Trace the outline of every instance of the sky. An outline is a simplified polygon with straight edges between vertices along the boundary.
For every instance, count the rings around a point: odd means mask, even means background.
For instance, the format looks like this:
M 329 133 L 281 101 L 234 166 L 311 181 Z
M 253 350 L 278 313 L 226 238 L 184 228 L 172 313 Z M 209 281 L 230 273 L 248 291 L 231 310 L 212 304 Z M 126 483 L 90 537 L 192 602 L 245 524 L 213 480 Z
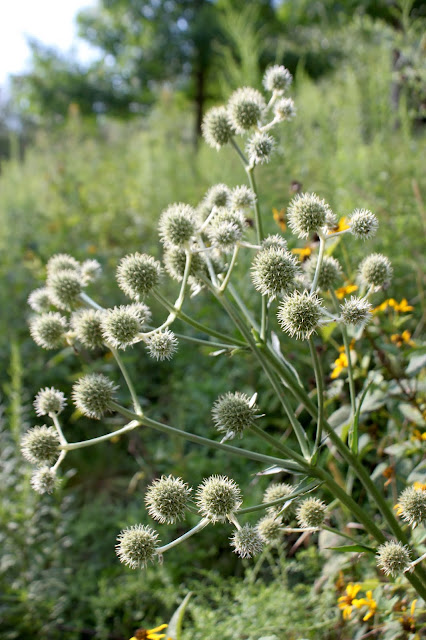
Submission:
M 29 49 L 26 43 L 26 36 L 31 36 L 36 38 L 44 44 L 53 46 L 64 52 L 73 48 L 79 60 L 83 61 L 89 60 L 95 56 L 94 50 L 85 43 L 77 38 L 77 27 L 75 23 L 76 14 L 82 9 L 98 5 L 97 0 L 0 0 L 0 87 L 6 88 L 9 74 L 18 73 L 27 70 L 30 57 Z

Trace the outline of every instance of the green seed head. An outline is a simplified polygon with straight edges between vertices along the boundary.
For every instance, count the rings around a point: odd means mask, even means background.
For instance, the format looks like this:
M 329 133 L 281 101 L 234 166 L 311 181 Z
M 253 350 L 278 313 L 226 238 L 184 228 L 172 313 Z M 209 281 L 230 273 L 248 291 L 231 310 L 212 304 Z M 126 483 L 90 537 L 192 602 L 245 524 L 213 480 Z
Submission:
M 32 464 L 43 465 L 51 465 L 56 461 L 59 455 L 59 438 L 55 428 L 44 425 L 34 427 L 28 430 L 21 440 L 21 449 L 23 457 Z
M 327 507 L 325 503 L 316 498 L 307 498 L 301 503 L 296 512 L 296 517 L 299 524 L 302 528 L 313 529 L 319 529 L 323 523 L 325 518 Z
M 185 512 L 190 494 L 192 490 L 179 478 L 168 476 L 163 476 L 151 484 L 146 493 L 145 500 L 150 516 L 161 523 L 173 524 L 178 521 L 183 520 L 185 516 Z
M 261 552 L 264 546 L 264 543 L 256 527 L 246 524 L 240 529 L 235 531 L 231 539 L 231 546 L 234 547 L 234 551 L 240 558 L 251 558 Z
M 321 316 L 321 301 L 315 294 L 311 294 L 307 291 L 300 292 L 296 290 L 291 294 L 286 296 L 280 306 L 278 312 L 278 321 L 285 332 L 291 336 L 303 340 L 308 339 L 315 331 L 319 324 Z
M 389 285 L 393 271 L 389 259 L 382 254 L 374 253 L 365 258 L 360 265 L 359 270 L 361 281 L 368 286 L 372 286 L 376 288 L 386 287 Z
M 120 287 L 126 295 L 135 300 L 143 299 L 151 290 L 159 284 L 162 273 L 161 264 L 152 257 L 146 254 L 135 253 L 124 257 L 121 261 L 117 269 L 117 280 Z
M 267 91 L 274 92 L 280 95 L 282 95 L 290 85 L 292 81 L 292 76 L 288 69 L 281 65 L 273 65 L 267 69 L 264 75 L 263 82 L 264 86 Z
M 265 100 L 260 92 L 252 88 L 245 87 L 236 90 L 231 96 L 228 103 L 228 111 L 232 125 L 238 134 L 244 133 L 259 123 L 261 119 L 266 106 Z
M 116 552 L 121 562 L 133 569 L 141 568 L 145 568 L 149 562 L 153 562 L 157 554 L 158 542 L 158 535 L 151 527 L 138 524 L 121 531 L 117 539 Z
M 280 517 L 266 516 L 260 520 L 257 525 L 257 529 L 261 539 L 262 539 L 265 544 L 278 544 L 282 540 L 283 534 L 283 522 Z
M 142 328 L 139 315 L 136 310 L 134 304 L 127 306 L 121 306 L 106 310 L 102 315 L 102 329 L 104 341 L 111 345 L 115 348 L 124 349 L 137 341 L 138 335 Z
M 49 291 L 48 287 L 42 287 L 35 290 L 29 295 L 28 299 L 28 303 L 31 308 L 37 313 L 41 313 L 49 311 L 52 305 L 52 302 L 50 298 Z
M 182 247 L 187 244 L 196 231 L 196 225 L 197 213 L 191 206 L 181 203 L 171 205 L 161 214 L 159 225 L 160 238 L 165 246 L 178 247 Z
M 398 504 L 401 517 L 414 528 L 426 520 L 426 490 L 421 488 L 417 489 L 413 486 L 412 487 L 408 487 L 399 495 Z
M 56 271 L 49 275 L 47 282 L 50 297 L 54 305 L 61 309 L 70 310 L 75 306 L 78 301 L 79 295 L 82 290 L 82 279 L 79 271 L 68 269 L 69 270 Z
M 150 356 L 155 359 L 160 361 L 172 359 L 177 350 L 178 345 L 178 341 L 174 333 L 168 329 L 167 329 L 153 333 L 147 340 L 146 345 Z
M 252 267 L 252 280 L 256 290 L 272 299 L 286 294 L 292 291 L 295 286 L 295 279 L 299 272 L 299 264 L 292 254 L 274 242 L 269 242 L 269 247 L 263 248 L 256 255 Z
M 40 416 L 48 415 L 52 413 L 57 415 L 60 414 L 66 405 L 65 395 L 60 391 L 53 387 L 49 388 L 46 387 L 38 392 L 35 398 L 34 403 L 35 410 L 37 415 Z
M 65 334 L 67 327 L 67 320 L 57 312 L 46 312 L 32 319 L 30 323 L 30 332 L 32 337 L 36 344 L 46 349 L 55 349 L 63 346 Z
M 293 518 L 295 511 L 295 501 L 293 500 L 285 509 L 282 514 L 280 514 L 288 498 L 293 493 L 294 489 L 291 485 L 284 483 L 272 483 L 266 490 L 263 497 L 263 503 L 268 503 L 277 500 L 283 500 L 280 504 L 268 507 L 266 512 L 272 517 L 279 515 L 287 522 Z
M 34 472 L 31 478 L 31 486 L 37 493 L 42 494 L 52 494 L 59 485 L 60 481 L 57 476 L 55 471 L 46 466 L 44 466 Z
M 88 374 L 74 384 L 72 395 L 74 403 L 83 415 L 96 419 L 100 419 L 105 413 L 111 411 L 109 407 L 109 403 L 114 400 L 117 387 L 107 377 L 102 374 Z
M 353 296 L 349 299 L 347 299 L 341 307 L 341 318 L 344 324 L 349 325 L 362 326 L 369 322 L 371 316 L 372 306 L 366 299 Z
M 335 288 L 342 276 L 342 269 L 340 264 L 336 259 L 331 256 L 324 255 L 319 274 L 318 284 L 318 288 L 325 291 Z M 317 264 L 317 257 L 307 260 L 304 264 L 304 268 L 310 283 L 313 282 Z
M 239 508 L 242 502 L 240 489 L 234 481 L 224 476 L 211 476 L 203 481 L 203 483 L 197 488 L 196 500 L 199 510 L 203 517 L 207 518 L 213 522 L 223 522 Z
M 230 141 L 235 132 L 228 112 L 226 108 L 222 106 L 218 107 L 214 107 L 207 112 L 202 123 L 202 133 L 205 140 L 209 146 L 218 150 Z
M 164 261 L 165 269 L 174 280 L 182 281 L 185 270 L 186 260 L 186 254 L 184 248 L 170 247 L 166 247 L 166 251 L 164 253 Z M 190 270 L 190 275 L 195 278 L 201 273 L 206 273 L 206 264 L 200 253 L 194 253 L 192 256 L 192 260 Z
M 289 226 L 293 233 L 300 238 L 306 238 L 312 233 L 317 233 L 325 224 L 326 216 L 330 211 L 329 206 L 315 194 L 304 193 L 306 194 L 299 194 L 291 201 L 287 210 L 287 217 Z
M 212 411 L 213 421 L 218 431 L 226 433 L 229 438 L 242 435 L 245 430 L 253 425 L 257 417 L 257 408 L 255 404 L 255 397 L 251 399 L 245 394 L 238 392 L 232 393 L 230 392 L 219 397 L 214 404 Z
M 76 311 L 71 317 L 71 326 L 77 338 L 83 346 L 89 349 L 95 350 L 103 347 L 104 340 L 103 335 L 102 324 L 103 312 L 98 310 L 88 309 Z
M 366 240 L 372 237 L 376 234 L 379 225 L 377 218 L 371 211 L 364 209 L 356 209 L 352 214 L 350 221 L 350 231 L 355 237 Z
M 397 541 L 388 541 L 378 547 L 376 557 L 377 564 L 382 571 L 387 575 L 395 577 L 401 574 L 405 571 L 409 569 L 411 559 L 409 549 L 404 545 Z

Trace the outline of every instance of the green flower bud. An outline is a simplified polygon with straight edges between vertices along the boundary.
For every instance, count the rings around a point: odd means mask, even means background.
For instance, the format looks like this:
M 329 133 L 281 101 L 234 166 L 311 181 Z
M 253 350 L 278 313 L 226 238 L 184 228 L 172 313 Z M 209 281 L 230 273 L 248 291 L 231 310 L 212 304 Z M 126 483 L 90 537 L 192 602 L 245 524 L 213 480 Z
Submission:
M 205 140 L 209 146 L 218 150 L 227 143 L 235 133 L 230 117 L 226 108 L 222 106 L 218 107 L 215 107 L 209 110 L 204 117 L 202 125 L 202 133 Z
M 240 489 L 234 481 L 224 476 L 211 476 L 204 480 L 197 490 L 196 499 L 197 505 L 202 516 L 207 518 L 213 522 L 223 522 L 236 511 L 238 510 L 242 502 Z
M 102 324 L 103 311 L 91 309 L 84 309 L 72 314 L 71 319 L 71 326 L 77 338 L 81 343 L 85 347 L 92 350 L 102 348 L 104 343 Z
M 412 486 L 406 488 L 400 495 L 398 501 L 399 515 L 414 528 L 426 520 L 426 490 Z
M 114 400 L 117 387 L 104 375 L 95 373 L 86 375 L 81 378 L 74 384 L 72 395 L 74 403 L 82 414 L 91 418 L 99 419 L 107 412 L 111 411 L 109 406 L 110 402 Z
M 296 195 L 290 203 L 287 210 L 287 217 L 289 226 L 293 233 L 300 238 L 306 238 L 312 233 L 317 233 L 325 224 L 326 216 L 331 211 L 328 205 L 315 194 L 304 193 Z
M 263 81 L 264 86 L 267 91 L 274 92 L 278 94 L 283 94 L 290 85 L 292 81 L 292 76 L 288 69 L 281 65 L 274 65 L 266 69 L 264 76 Z
M 275 141 L 273 137 L 263 132 L 255 132 L 249 139 L 246 146 L 246 152 L 248 156 L 250 164 L 253 165 L 268 163 L 270 159 L 275 146 Z
M 295 500 L 292 501 L 285 509 L 282 514 L 280 513 L 289 498 L 295 489 L 291 485 L 284 483 L 273 483 L 265 490 L 262 502 L 267 503 L 282 499 L 282 503 L 277 505 L 268 507 L 267 512 L 271 517 L 275 517 L 279 514 L 287 522 L 291 520 L 295 513 Z
M 78 301 L 82 288 L 82 279 L 79 271 L 68 269 L 69 270 L 56 271 L 49 275 L 47 282 L 49 291 L 49 295 L 54 305 L 61 309 L 69 310 L 73 308 Z
M 45 465 L 51 465 L 56 461 L 60 453 L 59 448 L 60 443 L 58 435 L 55 428 L 44 425 L 31 428 L 24 435 L 21 440 L 21 451 L 24 458 L 32 464 Z
M 372 305 L 365 299 L 353 296 L 349 299 L 345 300 L 344 304 L 340 305 L 341 309 L 341 320 L 347 325 L 363 326 L 364 324 L 368 323 L 371 318 Z
M 37 289 L 36 289 L 29 295 L 28 300 L 29 305 L 35 312 L 40 313 L 47 312 L 51 308 L 52 304 L 49 293 L 49 289 L 46 287 L 42 287 Z
M 303 340 L 308 339 L 315 331 L 319 324 L 321 316 L 321 301 L 315 294 L 311 294 L 306 290 L 302 292 L 296 291 L 284 298 L 278 312 L 278 321 L 285 332 L 291 336 Z
M 373 286 L 377 288 L 389 286 L 393 271 L 389 259 L 382 254 L 374 253 L 365 258 L 360 265 L 359 270 L 361 281 L 368 286 Z
M 117 539 L 116 552 L 121 562 L 133 569 L 141 568 L 145 568 L 149 562 L 153 562 L 157 554 L 158 542 L 158 535 L 151 527 L 138 524 L 121 531 Z
M 181 203 L 170 205 L 162 214 L 160 218 L 159 227 L 160 236 L 163 243 L 167 246 L 178 247 L 182 247 L 187 244 L 196 231 L 196 221 L 197 215 L 195 210 L 191 206 Z
M 53 387 L 49 388 L 46 387 L 38 392 L 35 398 L 34 403 L 35 410 L 37 415 L 40 416 L 48 415 L 52 413 L 57 415 L 61 413 L 66 405 L 65 395 L 60 391 Z
M 255 126 L 259 123 L 266 108 L 265 100 L 260 92 L 252 88 L 244 87 L 236 90 L 231 96 L 228 103 L 228 111 L 232 125 L 237 133 L 241 134 Z
M 378 547 L 376 557 L 377 563 L 380 569 L 387 575 L 395 577 L 409 569 L 411 560 L 410 556 L 410 552 L 407 546 L 403 545 L 397 541 L 388 541 Z
M 234 548 L 234 552 L 241 558 L 251 558 L 261 552 L 264 546 L 264 543 L 256 527 L 246 524 L 240 529 L 235 531 L 231 539 L 231 544 Z
M 127 296 L 135 300 L 145 297 L 152 289 L 158 285 L 162 274 L 161 264 L 152 257 L 146 254 L 135 253 L 125 256 L 121 261 L 117 269 L 117 279 L 119 286 Z
M 350 231 L 355 237 L 366 240 L 372 237 L 376 234 L 379 225 L 377 217 L 370 211 L 365 209 L 355 209 L 349 221 L 350 225 Z
M 67 328 L 67 320 L 57 312 L 48 312 L 34 318 L 30 322 L 30 332 L 32 337 L 36 344 L 46 349 L 55 349 L 60 347 L 63 345 L 65 333 Z
M 242 239 L 246 226 L 246 222 L 243 213 L 239 210 L 231 210 L 224 208 L 219 208 L 210 223 L 206 231 L 212 245 L 216 247 L 220 250 L 226 252 L 232 251 L 236 243 Z
M 257 529 L 260 537 L 265 544 L 276 544 L 280 543 L 283 536 L 283 523 L 280 517 L 266 516 L 260 520 L 257 525 Z
M 121 306 L 106 310 L 102 315 L 102 328 L 104 340 L 115 348 L 123 349 L 137 342 L 139 334 L 142 328 L 139 316 L 133 305 L 128 306 Z
M 150 356 L 155 359 L 160 361 L 172 359 L 177 350 L 178 342 L 174 333 L 168 329 L 167 329 L 153 333 L 147 340 L 146 345 Z
M 154 481 L 149 487 L 145 496 L 145 500 L 150 516 L 161 523 L 173 524 L 185 518 L 185 512 L 190 494 L 192 489 L 180 479 L 169 475 L 168 477 L 163 476 L 159 479 Z
M 319 274 L 318 284 L 318 288 L 325 291 L 330 289 L 334 289 L 342 276 L 342 269 L 340 264 L 336 259 L 331 256 L 324 255 Z M 317 262 L 317 257 L 307 260 L 304 264 L 304 268 L 306 272 L 309 282 L 313 282 L 316 270 Z
M 256 395 L 250 399 L 246 394 L 238 392 L 232 393 L 230 392 L 219 397 L 213 405 L 212 414 L 213 420 L 219 432 L 225 432 L 229 438 L 237 436 L 242 437 L 243 431 L 254 425 L 255 420 L 258 416 L 256 415 L 257 409 L 255 403 Z
M 301 503 L 296 512 L 296 517 L 299 524 L 302 528 L 311 529 L 319 529 L 324 521 L 327 509 L 326 504 L 317 498 L 307 498 Z
M 252 267 L 252 279 L 255 289 L 260 292 L 263 296 L 267 296 L 272 299 L 286 294 L 293 290 L 295 285 L 295 278 L 299 272 L 299 263 L 291 253 L 280 247 L 276 243 L 272 243 L 269 247 L 261 250 L 255 256 Z
M 44 466 L 34 472 L 31 478 L 31 486 L 37 493 L 42 494 L 52 494 L 59 485 L 60 481 L 57 476 L 55 471 L 46 466 Z

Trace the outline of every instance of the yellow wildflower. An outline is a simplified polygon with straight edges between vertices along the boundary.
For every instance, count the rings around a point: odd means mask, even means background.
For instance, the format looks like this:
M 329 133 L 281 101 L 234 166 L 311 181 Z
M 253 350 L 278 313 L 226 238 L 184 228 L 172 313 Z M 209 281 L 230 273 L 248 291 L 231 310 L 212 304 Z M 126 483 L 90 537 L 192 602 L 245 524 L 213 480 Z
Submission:
M 167 628 L 168 624 L 163 624 L 159 626 L 150 630 L 140 628 L 135 631 L 135 635 L 129 640 L 160 640 L 166 637 L 166 634 L 158 633 Z
M 272 210 L 274 220 L 279 227 L 280 227 L 281 231 L 285 231 L 286 229 L 285 214 L 285 209 L 281 209 L 279 212 L 275 207 Z
M 414 489 L 419 490 L 426 491 L 426 484 L 416 481 L 413 485 Z
M 331 379 L 336 379 L 342 372 L 342 371 L 348 367 L 348 359 L 346 355 L 343 351 L 335 361 L 333 365 L 333 370 L 331 374 Z
M 395 311 L 400 312 L 407 312 L 411 311 L 415 308 L 414 307 L 408 304 L 407 299 L 403 298 L 400 303 L 396 305 L 395 310 Z
M 413 306 L 408 304 L 407 299 L 403 298 L 399 304 L 394 298 L 389 298 L 381 303 L 380 305 L 373 309 L 373 313 L 378 313 L 376 312 L 384 311 L 389 308 L 393 308 L 395 312 L 408 312 L 413 310 Z
M 339 221 L 337 225 L 333 229 L 328 232 L 331 233 L 335 233 L 340 232 L 346 230 L 350 228 L 350 226 L 347 222 L 347 217 L 342 217 Z
M 338 598 L 338 608 L 342 610 L 343 614 L 343 618 L 346 620 L 350 619 L 353 607 L 353 602 L 356 596 L 362 587 L 358 584 L 349 583 L 346 588 L 346 595 L 342 596 Z
M 354 599 L 352 603 L 356 608 L 361 608 L 365 606 L 368 607 L 368 612 L 363 616 L 363 621 L 367 621 L 374 616 L 377 610 L 377 603 L 373 597 L 371 589 L 366 592 L 366 598 Z
M 410 609 L 410 615 L 403 614 L 405 615 L 401 617 L 400 616 L 399 621 L 402 626 L 403 630 L 413 633 L 416 631 L 416 622 L 414 618 L 414 614 L 417 601 L 415 598 L 412 603 Z M 405 607 L 401 608 L 404 612 Z
M 392 334 L 390 338 L 391 340 L 397 347 L 401 347 L 404 343 L 411 345 L 409 346 L 413 346 L 415 345 L 414 341 L 411 340 L 411 334 L 408 330 L 404 330 L 401 334 Z
M 338 299 L 342 299 L 347 295 L 357 290 L 358 288 L 355 284 L 350 284 L 343 287 L 338 288 L 335 292 Z
M 415 440 L 426 441 L 426 431 L 421 432 L 419 429 L 414 429 L 411 439 Z M 421 483 L 416 483 L 419 484 Z M 426 485 L 424 485 L 425 486 L 426 488 Z
M 312 251 L 312 249 L 308 246 L 307 246 L 303 248 L 296 248 L 292 249 L 292 253 L 299 256 L 299 258 L 302 262 L 311 255 Z

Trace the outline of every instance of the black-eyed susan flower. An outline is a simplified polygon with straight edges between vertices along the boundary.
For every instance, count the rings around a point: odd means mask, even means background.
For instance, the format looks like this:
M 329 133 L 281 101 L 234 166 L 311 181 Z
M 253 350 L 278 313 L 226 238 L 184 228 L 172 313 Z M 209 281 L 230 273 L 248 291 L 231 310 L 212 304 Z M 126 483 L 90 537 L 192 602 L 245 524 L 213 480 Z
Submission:
M 343 299 L 346 295 L 353 293 L 353 292 L 358 290 L 358 286 L 354 284 L 349 284 L 335 290 L 336 297 L 339 299 Z
M 405 344 L 407 344 L 410 346 L 414 346 L 415 344 L 413 340 L 411 340 L 411 334 L 408 330 L 404 330 L 401 334 L 392 334 L 390 338 L 391 342 L 400 348 Z
M 365 598 L 355 599 L 352 602 L 353 606 L 359 609 L 364 608 L 362 607 L 367 607 L 367 610 L 363 618 L 363 621 L 367 621 L 374 616 L 377 610 L 377 602 L 373 597 L 372 590 L 367 590 Z
M 398 620 L 402 627 L 404 631 L 412 633 L 416 633 L 416 621 L 414 617 L 415 610 L 417 602 L 417 598 L 411 603 L 410 610 L 410 614 L 404 613 Z M 402 611 L 406 612 L 406 607 L 402 607 Z
M 151 629 L 146 629 L 140 628 L 135 631 L 135 635 L 129 640 L 161 640 L 166 637 L 166 634 L 160 632 L 167 628 L 168 624 L 163 624 Z
M 338 608 L 342 610 L 344 620 L 350 619 L 354 605 L 354 601 L 358 593 L 361 589 L 361 585 L 352 583 L 349 583 L 345 589 L 346 595 L 340 596 L 338 599 Z
M 347 369 L 348 365 L 348 359 L 345 352 L 341 352 L 338 357 L 334 362 L 332 366 L 333 366 L 333 370 L 330 377 L 334 380 L 334 379 L 338 378 L 341 373 Z

